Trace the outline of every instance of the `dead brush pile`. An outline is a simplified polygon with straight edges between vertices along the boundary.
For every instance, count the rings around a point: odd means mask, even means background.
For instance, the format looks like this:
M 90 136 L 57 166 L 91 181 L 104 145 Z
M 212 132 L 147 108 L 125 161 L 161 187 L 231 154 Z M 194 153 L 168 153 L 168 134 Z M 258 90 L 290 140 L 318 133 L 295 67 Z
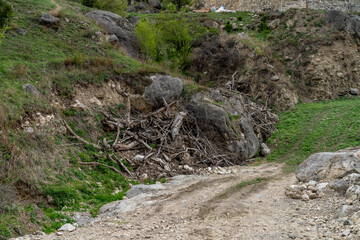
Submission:
M 126 112 L 122 117 L 115 117 L 110 113 L 102 111 L 103 117 L 102 124 L 104 131 L 111 131 L 116 133 L 115 139 L 111 140 L 104 138 L 101 144 L 91 143 L 78 136 L 64 120 L 63 122 L 67 129 L 77 140 L 98 150 L 98 154 L 94 154 L 95 159 L 105 159 L 116 164 L 118 168 L 96 161 L 90 162 L 79 162 L 79 164 L 95 167 L 99 166 L 106 167 L 117 173 L 133 178 L 140 179 L 154 178 L 158 179 L 162 177 L 193 173 L 200 168 L 210 166 L 229 166 L 243 164 L 247 161 L 228 149 L 223 139 L 214 137 L 209 131 L 210 126 L 206 126 L 198 120 L 186 109 L 184 99 L 168 103 L 164 100 L 163 106 L 152 112 L 144 114 L 131 109 L 131 95 L 124 92 L 117 87 L 118 92 L 127 99 Z M 267 109 L 248 100 L 244 104 L 259 134 L 265 141 L 275 129 L 275 124 L 278 120 L 276 115 Z

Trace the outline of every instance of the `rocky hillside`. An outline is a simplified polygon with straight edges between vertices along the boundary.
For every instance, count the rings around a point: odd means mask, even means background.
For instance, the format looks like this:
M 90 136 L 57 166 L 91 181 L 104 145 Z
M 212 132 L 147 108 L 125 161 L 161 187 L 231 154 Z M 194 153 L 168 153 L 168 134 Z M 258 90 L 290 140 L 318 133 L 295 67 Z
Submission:
M 7 27 L 0 48 L 0 187 L 0 236 L 4 239 L 40 229 L 47 234 L 72 221 L 73 212 L 85 211 L 95 217 L 104 204 L 122 199 L 131 186 L 141 183 L 165 182 L 167 177 L 183 174 L 205 173 L 208 168 L 247 164 L 255 157 L 263 160 L 271 152 L 267 144 L 274 148 L 290 141 L 280 136 L 271 138 L 282 110 L 295 109 L 299 102 L 336 99 L 342 96 L 358 95 L 360 62 L 359 43 L 359 17 L 334 11 L 324 13 L 312 10 L 290 10 L 284 13 L 257 14 L 248 12 L 226 14 L 172 13 L 160 13 L 158 4 L 135 3 L 136 7 L 145 4 L 154 14 L 133 11 L 132 15 L 122 11 L 115 13 L 84 6 L 77 1 L 57 0 L 38 0 L 34 1 L 15 0 L 10 3 L 14 11 L 14 17 Z M 342 129 L 357 129 L 356 121 L 346 121 Z M 359 144 L 358 140 L 350 142 L 343 139 L 347 147 Z M 357 107 L 358 97 L 348 99 Z M 276 155 L 270 155 L 268 160 L 274 160 Z M 313 121 L 312 114 L 307 121 Z M 349 107 L 338 111 L 353 109 Z

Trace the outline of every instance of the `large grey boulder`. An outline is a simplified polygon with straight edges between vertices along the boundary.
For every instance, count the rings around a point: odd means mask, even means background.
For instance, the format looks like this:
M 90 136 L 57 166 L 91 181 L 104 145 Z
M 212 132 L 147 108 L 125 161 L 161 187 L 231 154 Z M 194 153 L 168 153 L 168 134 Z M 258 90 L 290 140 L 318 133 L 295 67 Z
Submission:
M 114 13 L 100 10 L 96 10 L 86 14 L 86 16 L 94 20 L 99 24 L 103 26 L 106 31 L 111 35 L 112 34 L 116 35 L 119 40 L 120 45 L 124 48 L 131 57 L 139 57 L 141 54 L 140 45 L 136 36 L 132 33 L 133 29 L 133 25 L 126 19 Z
M 59 24 L 60 23 L 60 19 L 55 17 L 48 13 L 42 13 L 40 20 L 40 23 L 44 25 L 51 26 L 55 26 Z
M 222 96 L 219 92 L 213 91 L 206 93 L 198 93 L 193 96 L 187 106 L 193 116 L 203 123 L 200 125 L 214 141 L 219 141 L 223 144 L 225 144 L 230 151 L 237 154 L 241 158 L 245 159 L 253 157 L 259 149 L 260 144 L 253 127 L 252 122 L 245 112 L 240 100 L 234 96 L 235 97 L 228 97 Z
M 319 181 L 325 179 L 331 180 L 332 179 L 339 179 L 353 173 L 360 173 L 360 149 L 356 148 L 357 149 L 346 149 L 341 151 L 335 152 L 325 152 L 317 153 L 312 155 L 302 163 L 299 166 L 296 171 L 296 177 L 299 181 L 306 182 L 312 180 Z
M 341 31 L 344 30 L 348 31 L 350 34 L 358 38 L 360 38 L 360 16 L 347 14 L 341 11 L 335 10 L 330 10 L 325 13 L 324 18 L 325 22 L 328 24 L 333 25 L 336 29 Z
M 147 100 L 152 104 L 156 106 L 159 106 L 164 104 L 164 98 L 167 103 L 168 103 L 175 98 L 180 96 L 182 94 L 183 88 L 183 81 L 178 78 L 173 77 L 166 75 L 154 75 L 149 78 L 153 81 L 150 85 L 145 88 L 145 92 L 144 95 Z

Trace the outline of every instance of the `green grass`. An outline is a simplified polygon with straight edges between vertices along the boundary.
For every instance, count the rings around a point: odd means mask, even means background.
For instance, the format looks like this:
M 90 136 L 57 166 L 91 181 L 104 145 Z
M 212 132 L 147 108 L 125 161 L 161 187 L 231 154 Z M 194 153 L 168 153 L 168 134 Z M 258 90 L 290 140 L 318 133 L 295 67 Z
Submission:
M 21 86 L 25 83 L 30 83 L 36 86 L 43 95 L 49 95 L 52 90 L 50 87 L 56 76 L 56 80 L 72 81 L 71 79 L 85 79 L 88 83 L 96 82 L 101 83 L 112 74 L 117 74 L 123 72 L 136 72 L 146 66 L 139 62 L 127 56 L 119 49 L 108 44 L 97 45 L 98 39 L 93 39 L 85 33 L 93 33 L 101 29 L 101 28 L 79 13 L 66 7 L 61 10 L 62 24 L 58 29 L 46 27 L 39 24 L 39 19 L 42 12 L 48 12 L 55 7 L 49 0 L 34 0 L 30 1 L 18 0 L 14 0 L 10 2 L 14 6 L 15 14 L 15 18 L 12 23 L 13 27 L 24 28 L 28 30 L 27 36 L 22 36 L 11 30 L 7 31 L 0 47 L 0 101 L 9 108 L 10 114 L 15 118 L 24 112 L 25 103 L 34 102 L 39 102 L 46 106 L 46 98 L 41 99 L 37 99 L 25 93 Z M 96 47 L 101 47 L 107 58 L 111 58 L 113 64 L 107 68 L 98 70 L 99 74 L 89 74 L 89 69 L 79 67 L 61 68 L 62 63 L 68 59 L 74 59 L 84 61 L 91 59 L 101 58 L 104 57 L 95 50 Z M 75 81 L 66 84 L 72 87 L 78 82 Z M 65 23 L 64 18 L 69 19 L 69 23 Z M 89 9 L 81 7 L 84 12 Z M 71 3 L 76 6 L 80 6 L 79 4 Z M 65 5 L 62 1 L 58 1 L 63 5 Z
M 345 148 L 360 145 L 360 98 L 348 98 L 344 99 L 323 102 L 317 102 L 305 104 L 299 104 L 292 110 L 284 112 L 280 114 L 280 121 L 277 125 L 277 130 L 267 142 L 271 146 L 272 152 L 266 159 L 270 161 L 280 161 L 286 163 L 285 171 L 290 172 L 294 171 L 298 165 L 310 155 L 317 152 L 326 151 L 336 151 Z
M 236 186 L 237 189 L 241 189 L 248 186 L 258 184 L 264 181 L 265 180 L 269 180 L 265 178 L 256 178 L 254 179 L 253 179 L 241 182 L 238 184 Z
M 90 36 L 102 29 L 83 15 L 91 9 L 84 7 L 77 3 L 60 0 L 56 1 L 64 7 L 60 12 L 62 20 L 61 26 L 57 28 L 44 27 L 38 23 L 42 12 L 48 12 L 56 7 L 50 0 L 12 0 L 10 4 L 14 7 L 15 17 L 11 24 L 12 28 L 24 28 L 28 31 L 26 36 L 21 36 L 11 29 L 6 32 L 5 37 L 0 45 L 0 104 L 6 108 L 6 114 L 6 125 L 9 135 L 9 142 L 0 142 L 0 170 L 5 173 L 9 169 L 4 169 L 12 158 L 16 160 L 16 171 L 0 177 L 0 182 L 10 184 L 23 180 L 36 189 L 38 193 L 53 199 L 51 207 L 44 203 L 37 206 L 23 206 L 18 202 L 16 210 L 2 211 L 0 205 L 0 239 L 18 236 L 39 229 L 30 228 L 22 223 L 28 221 L 22 217 L 24 213 L 33 226 L 41 226 L 46 233 L 52 232 L 61 226 L 67 218 L 69 211 L 90 211 L 93 216 L 97 214 L 100 207 L 106 203 L 122 199 L 130 185 L 130 181 L 122 176 L 102 167 L 91 168 L 78 165 L 76 160 L 80 154 L 81 161 L 93 161 L 89 148 L 65 147 L 58 147 L 58 145 L 66 145 L 75 141 L 71 138 L 58 133 L 50 134 L 47 128 L 42 129 L 43 135 L 36 134 L 32 135 L 20 130 L 19 125 L 23 119 L 37 112 L 46 113 L 59 111 L 50 104 L 51 93 L 57 92 L 60 98 L 70 99 L 76 90 L 75 85 L 92 85 L 99 86 L 109 77 L 119 75 L 123 73 L 136 73 L 154 68 L 125 55 L 123 50 L 106 43 L 98 44 L 99 39 L 94 39 Z M 75 130 L 79 135 L 86 136 L 90 139 L 105 135 L 96 124 L 91 128 L 88 115 L 75 112 L 67 108 L 63 113 L 64 119 L 70 119 L 69 124 L 79 126 Z M 22 86 L 26 83 L 32 83 L 41 93 L 43 97 L 39 98 L 25 92 Z M 100 47 L 105 56 L 96 51 L 95 47 Z M 12 145 L 19 148 L 17 152 L 12 152 Z M 102 163 L 112 165 L 105 159 L 100 159 Z M 91 137 L 85 130 L 91 129 Z M 113 194 L 116 188 L 120 190 L 117 194 Z M 67 4 L 73 5 L 68 9 Z M 65 18 L 70 19 L 67 24 Z M 78 6 L 81 10 L 77 11 Z
M 181 16 L 188 18 L 186 19 L 198 20 L 198 21 L 207 19 L 214 20 L 228 20 L 228 19 L 233 17 L 237 18 L 241 18 L 241 21 L 237 20 L 238 23 L 243 23 L 243 27 L 244 26 L 252 22 L 255 18 L 253 17 L 251 12 L 247 12 L 225 13 L 213 13 L 215 12 L 207 13 L 190 13 L 192 12 L 187 13 L 177 12 L 179 13 L 150 14 L 132 13 L 127 16 L 129 16 L 133 15 L 137 16 L 141 19 L 147 19 L 160 20 L 165 18 L 168 19 L 175 19 Z

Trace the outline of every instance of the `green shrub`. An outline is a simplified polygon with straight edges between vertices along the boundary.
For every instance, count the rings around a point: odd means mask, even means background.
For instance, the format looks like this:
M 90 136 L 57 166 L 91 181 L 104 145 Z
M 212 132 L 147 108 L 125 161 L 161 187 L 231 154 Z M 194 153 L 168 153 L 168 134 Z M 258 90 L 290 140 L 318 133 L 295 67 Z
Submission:
M 142 21 L 137 25 L 135 29 L 135 33 L 141 45 L 142 51 L 147 57 L 152 59 L 153 60 L 158 60 L 159 56 L 159 45 L 160 41 L 159 39 L 160 31 L 157 27 L 155 23 L 151 23 L 148 19 L 143 21 Z
M 96 0 L 95 4 L 94 2 L 94 7 L 99 9 L 108 11 L 116 13 L 120 13 L 125 11 L 127 7 L 127 1 L 123 0 Z
M 258 32 L 260 33 L 264 33 L 266 34 L 270 32 L 270 29 L 267 23 L 266 22 L 268 18 L 267 14 L 264 14 L 261 19 L 260 23 L 258 27 Z
M 170 2 L 170 4 L 169 2 L 166 6 L 166 10 L 170 11 L 171 13 L 175 13 L 177 10 L 175 5 L 174 4 Z
M 4 38 L 4 35 L 13 16 L 13 10 L 10 4 L 9 4 L 3 0 L 0 0 L 0 42 L 1 44 L 1 39 Z
M 121 13 L 125 11 L 127 7 L 127 1 L 125 0 L 82 0 L 81 3 L 83 5 L 88 7 L 95 8 L 112 12 L 117 13 Z
M 168 45 L 166 52 L 166 58 L 171 60 L 173 68 L 177 67 L 182 70 L 190 63 L 188 58 L 192 49 L 192 44 L 194 40 L 189 31 L 190 27 L 188 23 L 183 19 L 177 19 L 175 20 L 167 21 L 162 24 L 162 39 Z
M 4 0 L 0 0 L 0 29 L 3 29 L 7 27 L 12 19 L 14 13 L 11 5 L 5 1 Z
M 231 25 L 230 21 L 227 21 L 225 25 L 224 30 L 229 33 L 233 31 L 232 25 Z
M 76 67 L 82 67 L 84 63 L 84 57 L 81 53 L 75 52 L 73 58 L 72 57 L 73 62 Z
M 97 0 L 82 0 L 81 3 L 83 5 L 89 7 L 94 7 L 94 5 L 96 1 Z
M 171 4 L 174 5 L 177 10 L 180 10 L 183 6 L 187 5 L 191 5 L 192 1 L 190 0 L 165 0 L 164 3 L 168 6 Z M 168 8 L 166 9 L 170 10 Z
M 135 31 L 141 45 L 143 53 L 149 58 L 155 61 L 163 61 L 168 62 L 171 68 L 178 68 L 182 71 L 189 63 L 189 57 L 194 40 L 197 36 L 197 31 L 196 26 L 190 26 L 187 20 L 181 18 L 179 19 L 169 20 L 165 19 L 157 23 L 152 23 L 148 20 L 142 21 L 136 26 Z M 189 33 L 191 28 L 192 34 Z

